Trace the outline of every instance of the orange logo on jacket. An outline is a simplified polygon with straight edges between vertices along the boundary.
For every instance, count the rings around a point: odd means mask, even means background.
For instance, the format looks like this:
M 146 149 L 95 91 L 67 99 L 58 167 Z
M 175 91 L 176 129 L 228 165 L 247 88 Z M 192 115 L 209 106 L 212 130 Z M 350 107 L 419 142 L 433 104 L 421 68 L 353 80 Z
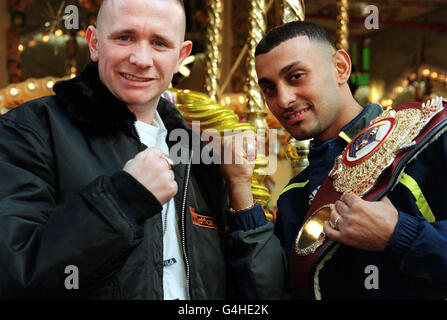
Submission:
M 214 218 L 212 217 L 201 215 L 196 213 L 194 208 L 190 206 L 190 211 L 192 216 L 192 220 L 193 224 L 198 226 L 203 227 L 214 229 L 218 229 L 214 222 Z

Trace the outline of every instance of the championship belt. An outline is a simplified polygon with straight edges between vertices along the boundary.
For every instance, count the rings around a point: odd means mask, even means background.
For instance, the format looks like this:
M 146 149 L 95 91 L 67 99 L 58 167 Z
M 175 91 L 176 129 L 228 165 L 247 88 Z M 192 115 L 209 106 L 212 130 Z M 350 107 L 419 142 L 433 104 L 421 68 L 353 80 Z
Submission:
M 425 103 L 410 102 L 402 104 L 391 110 L 384 111 L 381 115 L 371 121 L 369 126 L 358 133 L 339 156 L 335 160 L 334 166 L 320 187 L 306 216 L 305 221 L 296 238 L 295 244 L 289 258 L 289 275 L 293 295 L 299 299 L 311 299 L 320 298 L 318 274 L 325 261 L 333 256 L 339 245 L 335 242 L 326 238 L 323 227 L 325 221 L 330 221 L 331 206 L 340 198 L 343 193 L 353 193 L 369 201 L 376 201 L 388 194 L 399 181 L 407 163 L 416 157 L 423 148 L 436 139 L 447 130 L 447 110 L 443 105 L 446 101 L 439 97 Z

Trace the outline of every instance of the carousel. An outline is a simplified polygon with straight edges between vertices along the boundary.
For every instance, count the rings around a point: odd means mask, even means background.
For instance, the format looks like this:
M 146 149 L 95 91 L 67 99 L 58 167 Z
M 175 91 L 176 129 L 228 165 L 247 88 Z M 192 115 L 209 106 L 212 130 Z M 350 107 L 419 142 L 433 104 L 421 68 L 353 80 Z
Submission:
M 350 84 L 355 97 L 360 104 L 377 103 L 389 110 L 401 102 L 426 100 L 434 96 L 447 96 L 447 63 L 441 53 L 446 51 L 445 44 L 447 5 L 442 0 L 411 0 L 375 1 L 374 7 L 357 0 L 192 0 L 184 2 L 187 16 L 187 38 L 194 42 L 194 51 L 184 64 L 166 94 L 190 124 L 194 121 L 200 121 L 200 131 L 213 128 L 223 135 L 226 130 L 254 131 L 270 148 L 258 150 L 252 182 L 253 195 L 263 207 L 268 219 L 274 220 L 276 216 L 276 200 L 281 190 L 291 178 L 306 167 L 309 141 L 298 141 L 288 135 L 267 108 L 257 82 L 254 60 L 254 49 L 267 30 L 279 24 L 295 20 L 310 20 L 318 23 L 329 30 L 340 49 L 348 51 L 352 57 L 353 69 Z M 59 80 L 75 77 L 89 61 L 84 31 L 89 24 L 94 24 L 101 0 L 7 0 L 7 8 L 11 21 L 7 33 L 7 71 L 9 83 L 0 90 L 0 113 L 3 114 L 29 100 L 53 94 L 53 85 Z M 77 12 L 79 21 L 77 28 L 66 29 L 64 22 Z M 269 162 L 279 159 L 275 171 L 269 170 Z

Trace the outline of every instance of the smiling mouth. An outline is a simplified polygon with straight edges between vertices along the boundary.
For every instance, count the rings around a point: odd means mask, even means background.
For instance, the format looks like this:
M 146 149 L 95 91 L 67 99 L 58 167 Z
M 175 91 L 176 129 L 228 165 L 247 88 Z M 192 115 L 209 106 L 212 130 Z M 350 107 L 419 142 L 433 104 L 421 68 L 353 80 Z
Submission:
M 151 78 L 147 78 L 137 77 L 130 74 L 124 73 L 120 73 L 123 77 L 129 80 L 133 81 L 142 82 L 146 82 L 151 80 Z
M 287 121 L 289 121 L 293 119 L 300 120 L 301 120 L 302 116 L 311 109 L 311 107 L 310 105 L 306 105 L 306 107 L 298 109 L 298 108 L 288 112 L 283 113 L 283 118 Z

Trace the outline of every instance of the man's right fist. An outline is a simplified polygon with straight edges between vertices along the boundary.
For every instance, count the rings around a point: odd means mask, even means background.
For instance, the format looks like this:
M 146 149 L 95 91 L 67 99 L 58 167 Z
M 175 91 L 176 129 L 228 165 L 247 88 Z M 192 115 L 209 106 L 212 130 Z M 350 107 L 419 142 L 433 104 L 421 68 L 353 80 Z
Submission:
M 170 165 L 167 160 L 163 158 L 164 154 L 159 148 L 154 147 L 150 147 L 139 153 L 132 159 L 127 162 L 124 167 L 123 170 L 130 174 L 153 194 L 162 205 L 166 203 L 173 197 L 174 197 L 178 190 L 178 186 L 175 180 L 174 172 L 171 170 Z

